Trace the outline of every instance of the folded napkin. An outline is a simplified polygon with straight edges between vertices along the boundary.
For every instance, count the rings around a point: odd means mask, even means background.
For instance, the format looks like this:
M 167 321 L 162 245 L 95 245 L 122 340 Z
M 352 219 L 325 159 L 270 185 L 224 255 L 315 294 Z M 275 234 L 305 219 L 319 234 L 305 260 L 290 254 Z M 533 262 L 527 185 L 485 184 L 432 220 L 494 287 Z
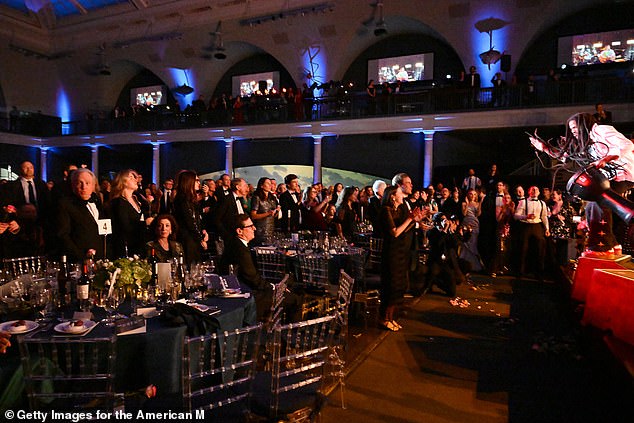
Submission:
M 176 302 L 171 306 L 166 308 L 161 315 L 161 319 L 169 325 L 174 326 L 187 325 L 187 335 L 191 337 L 194 336 L 201 336 L 216 331 L 219 327 L 218 321 L 206 313 L 200 311 L 182 302 Z

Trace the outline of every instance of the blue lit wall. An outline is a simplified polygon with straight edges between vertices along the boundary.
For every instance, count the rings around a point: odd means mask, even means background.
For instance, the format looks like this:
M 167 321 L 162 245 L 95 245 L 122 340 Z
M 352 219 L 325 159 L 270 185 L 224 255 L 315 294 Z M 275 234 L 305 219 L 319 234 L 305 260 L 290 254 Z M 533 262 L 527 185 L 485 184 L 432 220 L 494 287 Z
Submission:
M 173 81 L 173 86 L 169 87 L 172 90 L 185 84 L 195 89 L 192 93 L 186 96 L 181 95 L 174 93 L 174 97 L 180 106 L 181 110 L 183 110 L 196 98 L 195 95 L 196 91 L 194 83 L 194 79 L 191 72 L 186 69 L 174 68 L 168 68 Z
M 492 87 L 491 80 L 496 72 L 500 71 L 501 61 L 491 65 L 490 68 L 485 64 L 483 64 L 479 56 L 482 53 L 490 49 L 490 43 L 489 34 L 485 32 L 481 33 L 472 24 L 471 31 L 473 58 L 471 63 L 465 63 L 466 73 L 471 65 L 475 65 L 481 77 L 481 87 Z M 492 31 L 492 42 L 493 48 L 501 53 L 505 53 L 510 35 L 510 22 L 506 27 Z M 492 9 L 482 9 L 473 19 L 473 24 L 481 20 L 489 18 L 494 18 L 501 19 L 507 22 L 511 21 L 500 10 Z M 513 54 L 509 50 L 505 54 Z
M 69 125 L 65 122 L 69 122 L 71 120 L 70 111 L 70 106 L 69 102 L 68 97 L 63 87 L 59 87 L 57 91 L 57 100 L 56 104 L 57 108 L 56 113 L 61 119 L 62 123 L 62 135 L 69 135 Z
M 315 42 L 303 49 L 301 53 L 302 57 L 303 73 L 303 80 L 299 83 L 307 82 L 310 86 L 314 81 L 320 84 L 331 79 L 327 73 L 327 59 L 325 53 L 321 52 L 322 46 Z M 310 73 L 312 77 L 310 81 L 306 81 L 306 75 Z

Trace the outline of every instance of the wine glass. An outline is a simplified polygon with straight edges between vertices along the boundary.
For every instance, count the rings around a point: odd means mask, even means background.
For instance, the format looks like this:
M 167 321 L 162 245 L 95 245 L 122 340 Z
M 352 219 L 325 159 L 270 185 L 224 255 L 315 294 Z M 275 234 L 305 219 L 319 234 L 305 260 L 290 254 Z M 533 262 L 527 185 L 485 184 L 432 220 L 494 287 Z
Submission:
M 101 297 L 101 307 L 103 307 L 107 314 L 106 318 L 102 320 L 106 326 L 114 326 L 115 317 L 113 313 L 118 307 L 121 303 L 123 296 L 121 291 L 115 288 L 109 296 L 108 294 L 108 290 L 103 290 Z

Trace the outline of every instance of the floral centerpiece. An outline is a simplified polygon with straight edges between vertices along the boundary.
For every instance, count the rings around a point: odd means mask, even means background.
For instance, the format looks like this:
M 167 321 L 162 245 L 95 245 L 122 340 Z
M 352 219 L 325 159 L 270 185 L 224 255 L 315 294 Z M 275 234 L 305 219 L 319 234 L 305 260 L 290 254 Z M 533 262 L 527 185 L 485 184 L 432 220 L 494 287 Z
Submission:
M 151 279 L 152 274 L 150 264 L 145 260 L 141 259 L 137 256 L 129 258 L 121 258 L 111 262 L 107 259 L 97 261 L 95 265 L 95 276 L 92 282 L 92 286 L 96 289 L 102 289 L 109 288 L 113 283 L 115 288 L 124 288 L 127 292 L 135 291 L 141 288 L 146 288 Z

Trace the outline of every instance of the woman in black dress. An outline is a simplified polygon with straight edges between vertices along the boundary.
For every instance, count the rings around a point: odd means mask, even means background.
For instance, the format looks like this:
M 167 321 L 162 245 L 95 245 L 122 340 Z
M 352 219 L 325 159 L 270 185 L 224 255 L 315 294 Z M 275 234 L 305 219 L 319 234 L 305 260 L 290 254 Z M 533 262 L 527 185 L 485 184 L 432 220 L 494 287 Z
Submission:
M 385 189 L 379 220 L 382 227 L 383 242 L 381 278 L 381 313 L 383 317 L 382 326 L 390 331 L 398 331 L 401 327 L 395 320 L 397 308 L 402 302 L 407 286 L 411 245 L 412 245 L 415 223 L 421 221 L 423 214 L 419 209 L 415 209 L 410 213 L 404 203 L 404 196 L 400 188 L 393 186 Z
M 119 172 L 113 182 L 110 197 L 110 213 L 112 220 L 112 232 L 113 253 L 116 258 L 125 257 L 131 257 L 134 255 L 142 256 L 145 251 L 144 246 L 145 242 L 147 225 L 151 224 L 152 218 L 144 214 L 141 204 L 134 193 L 138 188 L 137 181 L 138 175 L 134 170 L 128 169 Z
M 184 249 L 185 254 L 184 258 L 186 263 L 200 262 L 202 251 L 207 250 L 207 246 L 208 236 L 207 232 L 203 229 L 198 197 L 198 192 L 200 189 L 200 180 L 195 172 L 186 170 L 179 173 L 177 178 L 178 184 L 176 188 L 176 195 L 174 199 L 174 216 L 180 228 L 178 238 Z
M 359 189 L 356 187 L 346 187 L 337 201 L 336 207 L 337 209 L 337 220 L 341 226 L 344 237 L 349 241 L 352 239 L 356 224 L 358 220 L 357 212 L 356 212 L 358 200 L 358 195 Z

